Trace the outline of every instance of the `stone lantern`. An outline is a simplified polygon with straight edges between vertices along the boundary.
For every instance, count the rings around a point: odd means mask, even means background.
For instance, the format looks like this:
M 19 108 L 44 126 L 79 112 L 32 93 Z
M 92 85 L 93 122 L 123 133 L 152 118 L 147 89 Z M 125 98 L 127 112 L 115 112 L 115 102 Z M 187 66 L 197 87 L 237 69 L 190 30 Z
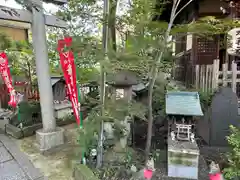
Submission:
M 133 72 L 127 71 L 123 71 L 123 70 L 113 74 L 108 74 L 107 79 L 107 83 L 109 86 L 110 94 L 114 100 L 124 98 L 129 103 L 132 99 L 133 92 L 132 90 L 132 86 L 138 84 L 138 81 L 136 76 Z M 129 134 L 130 134 L 131 128 L 130 121 L 131 117 L 127 116 L 121 122 L 121 123 L 124 127 L 125 125 L 126 131 L 124 137 L 121 138 L 119 143 L 116 143 L 115 149 L 116 148 L 120 151 L 126 147 Z M 113 127 L 111 122 L 105 122 L 104 125 L 104 129 L 107 133 L 110 136 L 106 137 L 109 138 L 113 137 Z
M 132 90 L 132 86 L 138 84 L 138 80 L 136 74 L 133 73 L 133 72 L 125 70 L 121 70 L 123 71 L 120 71 L 115 74 L 111 74 L 107 76 L 107 84 L 111 86 L 111 91 L 114 98 L 118 99 L 123 98 L 127 100 L 127 101 L 131 101 L 133 92 Z

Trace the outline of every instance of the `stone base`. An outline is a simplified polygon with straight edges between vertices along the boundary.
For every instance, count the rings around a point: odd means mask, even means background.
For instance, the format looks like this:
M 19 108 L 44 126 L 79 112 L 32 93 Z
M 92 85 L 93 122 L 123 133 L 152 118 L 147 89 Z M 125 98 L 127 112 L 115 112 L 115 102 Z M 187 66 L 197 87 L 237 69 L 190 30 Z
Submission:
M 59 119 L 64 118 L 68 115 L 71 115 L 72 111 L 72 105 L 71 103 L 67 103 L 65 104 L 55 104 L 54 107 L 55 118 Z
M 0 119 L 0 129 L 4 131 L 5 131 L 5 127 L 8 123 L 9 125 L 9 119 L 7 118 L 3 118 L 5 119 Z
M 168 176 L 171 177 L 187 179 L 193 179 L 197 180 L 199 179 L 198 176 L 198 167 L 193 167 L 182 165 L 168 165 Z
M 64 129 L 62 128 L 57 127 L 55 132 L 43 132 L 43 130 L 41 129 L 36 131 L 36 138 L 39 145 L 39 150 L 43 152 L 51 149 L 60 145 L 64 144 Z
M 168 143 L 168 176 L 170 177 L 174 177 L 186 179 L 198 179 L 199 156 L 199 150 L 196 142 L 182 141 L 174 141 L 169 138 Z

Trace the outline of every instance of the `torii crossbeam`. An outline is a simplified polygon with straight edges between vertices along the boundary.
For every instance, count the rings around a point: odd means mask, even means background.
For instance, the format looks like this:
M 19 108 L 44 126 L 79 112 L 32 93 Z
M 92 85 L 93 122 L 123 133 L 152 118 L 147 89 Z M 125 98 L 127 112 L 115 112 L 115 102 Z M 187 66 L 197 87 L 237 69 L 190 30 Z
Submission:
M 16 9 L 3 6 L 0 6 L 0 19 L 7 20 L 17 21 L 19 22 L 32 23 L 32 13 L 27 10 Z M 62 20 L 55 16 L 49 15 L 44 15 L 45 21 L 45 25 L 50 26 L 64 28 L 66 28 L 67 24 L 66 22 Z M 66 0 L 55 0 L 56 4 L 60 5 L 66 3 Z M 49 2 L 53 3 L 53 0 L 45 0 L 45 2 Z

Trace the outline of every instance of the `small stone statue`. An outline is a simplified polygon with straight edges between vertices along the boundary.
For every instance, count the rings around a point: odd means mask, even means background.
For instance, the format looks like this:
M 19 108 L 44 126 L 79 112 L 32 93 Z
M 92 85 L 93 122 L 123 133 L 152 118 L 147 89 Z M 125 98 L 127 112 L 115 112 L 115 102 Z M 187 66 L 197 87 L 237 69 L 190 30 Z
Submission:
M 176 138 L 174 131 L 171 131 L 170 136 L 171 134 L 171 138 L 174 142 Z
M 195 135 L 196 134 L 192 133 L 191 132 L 190 139 L 192 143 L 195 142 Z
M 209 170 L 209 174 L 214 174 L 220 172 L 220 169 L 218 164 L 213 161 L 212 161 L 209 166 L 210 172 Z
M 132 172 L 136 173 L 137 171 L 137 169 L 135 165 L 132 165 L 130 169 L 131 169 Z
M 90 153 L 92 157 L 96 157 L 97 155 L 97 150 L 95 149 L 91 149 L 91 152 Z
M 152 157 L 147 161 L 146 166 L 146 168 L 151 170 L 154 171 L 155 171 L 154 163 L 154 159 Z
M 91 149 L 90 153 L 90 157 L 89 158 L 91 159 L 88 159 L 92 162 L 90 163 L 96 163 L 97 159 L 97 150 L 95 149 Z
M 209 167 L 210 169 L 209 176 L 210 180 L 224 180 L 224 178 L 220 170 L 220 168 L 218 164 L 213 161 L 212 161 Z
M 23 128 L 23 123 L 21 123 L 17 126 L 21 129 Z
M 129 180 L 151 180 L 154 172 L 155 170 L 154 166 L 154 162 L 153 158 L 150 158 L 147 162 L 145 168 L 142 169 L 133 175 L 133 177 Z

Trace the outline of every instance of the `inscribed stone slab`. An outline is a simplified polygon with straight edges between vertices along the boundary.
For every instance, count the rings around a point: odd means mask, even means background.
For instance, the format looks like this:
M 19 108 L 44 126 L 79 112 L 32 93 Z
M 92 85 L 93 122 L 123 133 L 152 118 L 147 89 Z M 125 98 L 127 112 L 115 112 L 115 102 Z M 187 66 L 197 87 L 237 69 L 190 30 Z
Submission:
M 237 94 L 233 92 L 231 88 L 227 87 L 222 87 L 214 96 L 212 100 L 211 107 L 211 114 L 210 118 L 211 122 L 209 123 L 210 127 L 210 131 L 206 130 L 204 131 L 206 132 L 210 132 L 209 136 L 210 138 L 210 144 L 208 145 L 215 146 L 220 146 L 227 147 L 228 143 L 226 138 L 230 133 L 230 131 L 229 126 L 232 125 L 237 127 L 240 125 L 239 121 L 238 108 L 238 99 Z
M 5 148 L 6 147 L 2 146 L 0 148 L 0 163 L 3 163 L 12 159 L 12 157 L 9 153 Z
M 28 179 L 25 175 L 24 173 L 16 162 L 17 161 L 12 160 L 10 161 L 8 161 L 4 163 L 0 163 L 0 180 L 28 180 Z

